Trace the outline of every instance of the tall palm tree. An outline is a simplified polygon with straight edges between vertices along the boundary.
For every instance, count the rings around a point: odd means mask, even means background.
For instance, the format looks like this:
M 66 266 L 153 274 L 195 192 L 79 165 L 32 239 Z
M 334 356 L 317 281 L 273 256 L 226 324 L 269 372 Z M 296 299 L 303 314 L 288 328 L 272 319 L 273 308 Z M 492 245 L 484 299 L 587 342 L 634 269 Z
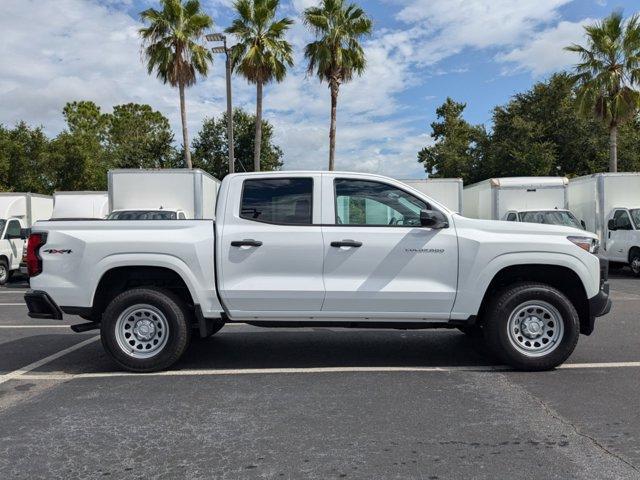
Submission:
M 372 30 L 372 22 L 367 16 L 363 9 L 353 3 L 346 5 L 343 0 L 323 0 L 319 6 L 307 8 L 304 13 L 304 22 L 316 36 L 316 41 L 309 43 L 305 48 L 305 57 L 308 61 L 308 73 L 317 75 L 321 82 L 326 81 L 330 89 L 331 99 L 331 115 L 329 137 L 329 170 L 334 170 L 335 164 L 336 118 L 337 102 L 340 85 L 350 81 L 354 75 L 361 75 L 366 67 L 366 58 L 362 47 L 359 42 L 361 38 L 370 34 Z
M 587 47 L 572 44 L 566 50 L 580 54 L 581 62 L 576 65 L 573 79 L 577 88 L 578 109 L 584 114 L 590 114 L 601 120 L 608 127 L 610 140 L 610 157 L 609 168 L 611 172 L 617 171 L 617 135 L 619 125 L 633 118 L 638 112 L 640 105 L 640 93 L 637 89 L 640 84 L 640 23 L 637 13 L 625 22 L 620 12 L 615 12 L 598 22 L 585 28 L 587 36 Z
M 280 0 L 237 0 L 234 5 L 238 15 L 226 32 L 235 35 L 239 42 L 231 48 L 231 60 L 234 70 L 256 86 L 256 109 L 254 155 L 254 171 L 260 171 L 261 144 L 262 138 L 262 117 L 263 85 L 274 80 L 280 82 L 286 77 L 287 68 L 293 65 L 292 45 L 284 39 L 285 34 L 294 21 L 286 17 L 279 20 L 274 20 Z
M 201 10 L 199 0 L 186 0 L 183 4 L 182 0 L 160 0 L 162 10 L 150 8 L 140 13 L 141 20 L 149 25 L 140 29 L 139 33 L 142 39 L 149 75 L 155 70 L 159 79 L 179 89 L 185 164 L 188 168 L 192 168 L 186 119 L 185 88 L 196 83 L 196 74 L 206 75 L 213 56 L 206 47 L 198 43 L 205 30 L 213 26 L 213 20 Z

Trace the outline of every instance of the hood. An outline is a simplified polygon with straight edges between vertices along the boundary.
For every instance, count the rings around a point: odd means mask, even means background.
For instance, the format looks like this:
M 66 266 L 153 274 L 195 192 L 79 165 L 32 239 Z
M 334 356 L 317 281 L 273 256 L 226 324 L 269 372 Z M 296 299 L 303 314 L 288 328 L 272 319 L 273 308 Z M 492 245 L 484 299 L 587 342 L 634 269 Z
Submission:
M 499 233 L 516 233 L 521 234 L 544 235 L 577 236 L 598 239 L 597 235 L 591 232 L 576 228 L 564 226 L 521 222 L 510 222 L 498 220 L 487 220 L 473 219 L 456 214 L 453 215 L 456 226 L 460 228 L 474 228 L 480 230 Z

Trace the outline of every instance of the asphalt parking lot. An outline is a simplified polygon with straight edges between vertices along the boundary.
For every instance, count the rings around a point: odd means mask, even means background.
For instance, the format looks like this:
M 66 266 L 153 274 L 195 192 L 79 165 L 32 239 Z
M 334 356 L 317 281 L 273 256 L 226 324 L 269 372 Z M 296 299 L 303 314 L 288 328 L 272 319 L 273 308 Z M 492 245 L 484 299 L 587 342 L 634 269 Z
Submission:
M 594 336 L 581 338 L 575 353 L 561 369 L 540 373 L 511 372 L 496 364 L 479 343 L 455 331 L 382 331 L 326 329 L 262 329 L 245 325 L 227 326 L 211 339 L 194 341 L 184 358 L 171 371 L 145 375 L 120 372 L 103 352 L 95 331 L 76 335 L 66 326 L 79 320 L 71 317 L 63 322 L 30 320 L 21 297 L 27 285 L 17 282 L 0 289 L 0 478 L 224 478 L 493 479 L 597 479 L 640 478 L 640 280 L 620 272 L 611 281 L 614 310 L 598 321 Z

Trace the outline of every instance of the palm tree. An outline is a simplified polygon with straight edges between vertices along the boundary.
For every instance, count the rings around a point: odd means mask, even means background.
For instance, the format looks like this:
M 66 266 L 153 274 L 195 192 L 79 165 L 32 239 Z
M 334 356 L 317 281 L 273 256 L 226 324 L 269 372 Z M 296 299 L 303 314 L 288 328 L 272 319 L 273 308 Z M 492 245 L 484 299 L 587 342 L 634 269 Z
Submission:
M 280 82 L 286 77 L 287 68 L 293 65 L 292 45 L 283 38 L 285 34 L 294 21 L 286 17 L 279 20 L 273 20 L 280 0 L 237 0 L 234 5 L 238 15 L 226 32 L 235 35 L 239 42 L 231 48 L 231 60 L 234 70 L 247 79 L 248 82 L 256 85 L 256 107 L 254 157 L 254 171 L 260 171 L 260 163 L 262 132 L 262 117 L 263 85 L 274 80 Z
M 206 47 L 198 43 L 205 30 L 214 25 L 211 17 L 201 11 L 199 0 L 187 0 L 183 3 L 179 0 L 161 0 L 162 11 L 151 8 L 140 13 L 142 21 L 149 25 L 140 29 L 139 33 L 142 39 L 149 75 L 155 70 L 159 79 L 179 89 L 185 164 L 188 168 L 192 168 L 187 127 L 184 89 L 196 83 L 196 74 L 206 75 L 213 56 Z
M 615 12 L 593 25 L 585 27 L 588 42 L 586 47 L 574 44 L 565 49 L 580 54 L 581 62 L 576 65 L 573 80 L 577 88 L 577 102 L 579 111 L 585 114 L 593 115 L 604 123 L 609 130 L 610 156 L 609 168 L 611 172 L 617 172 L 617 135 L 619 125 L 635 117 L 640 106 L 640 93 L 637 88 L 640 84 L 640 24 L 638 14 L 634 15 L 625 23 L 621 12 Z
M 372 30 L 372 22 L 361 8 L 354 4 L 345 5 L 344 0 L 323 0 L 319 6 L 307 8 L 304 13 L 304 22 L 313 32 L 318 40 L 308 44 L 305 48 L 305 57 L 308 61 L 308 73 L 317 75 L 321 82 L 326 81 L 330 89 L 331 97 L 331 115 L 329 137 L 329 170 L 335 169 L 336 116 L 337 102 L 340 85 L 350 81 L 354 75 L 361 75 L 366 67 L 366 58 L 362 47 L 359 42 L 362 37 L 370 34 Z

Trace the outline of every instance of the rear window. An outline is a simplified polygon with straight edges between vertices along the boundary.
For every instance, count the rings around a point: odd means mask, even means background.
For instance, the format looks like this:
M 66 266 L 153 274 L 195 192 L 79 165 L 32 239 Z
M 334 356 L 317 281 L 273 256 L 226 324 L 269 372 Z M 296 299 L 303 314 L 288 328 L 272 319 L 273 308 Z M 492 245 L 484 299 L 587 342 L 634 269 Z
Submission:
M 269 179 L 249 179 L 244 181 L 241 203 L 240 217 L 249 220 L 268 223 L 294 225 L 312 225 L 313 178 L 271 178 Z
M 156 210 L 157 211 L 119 211 L 113 212 L 107 216 L 107 220 L 176 220 L 176 212 Z

